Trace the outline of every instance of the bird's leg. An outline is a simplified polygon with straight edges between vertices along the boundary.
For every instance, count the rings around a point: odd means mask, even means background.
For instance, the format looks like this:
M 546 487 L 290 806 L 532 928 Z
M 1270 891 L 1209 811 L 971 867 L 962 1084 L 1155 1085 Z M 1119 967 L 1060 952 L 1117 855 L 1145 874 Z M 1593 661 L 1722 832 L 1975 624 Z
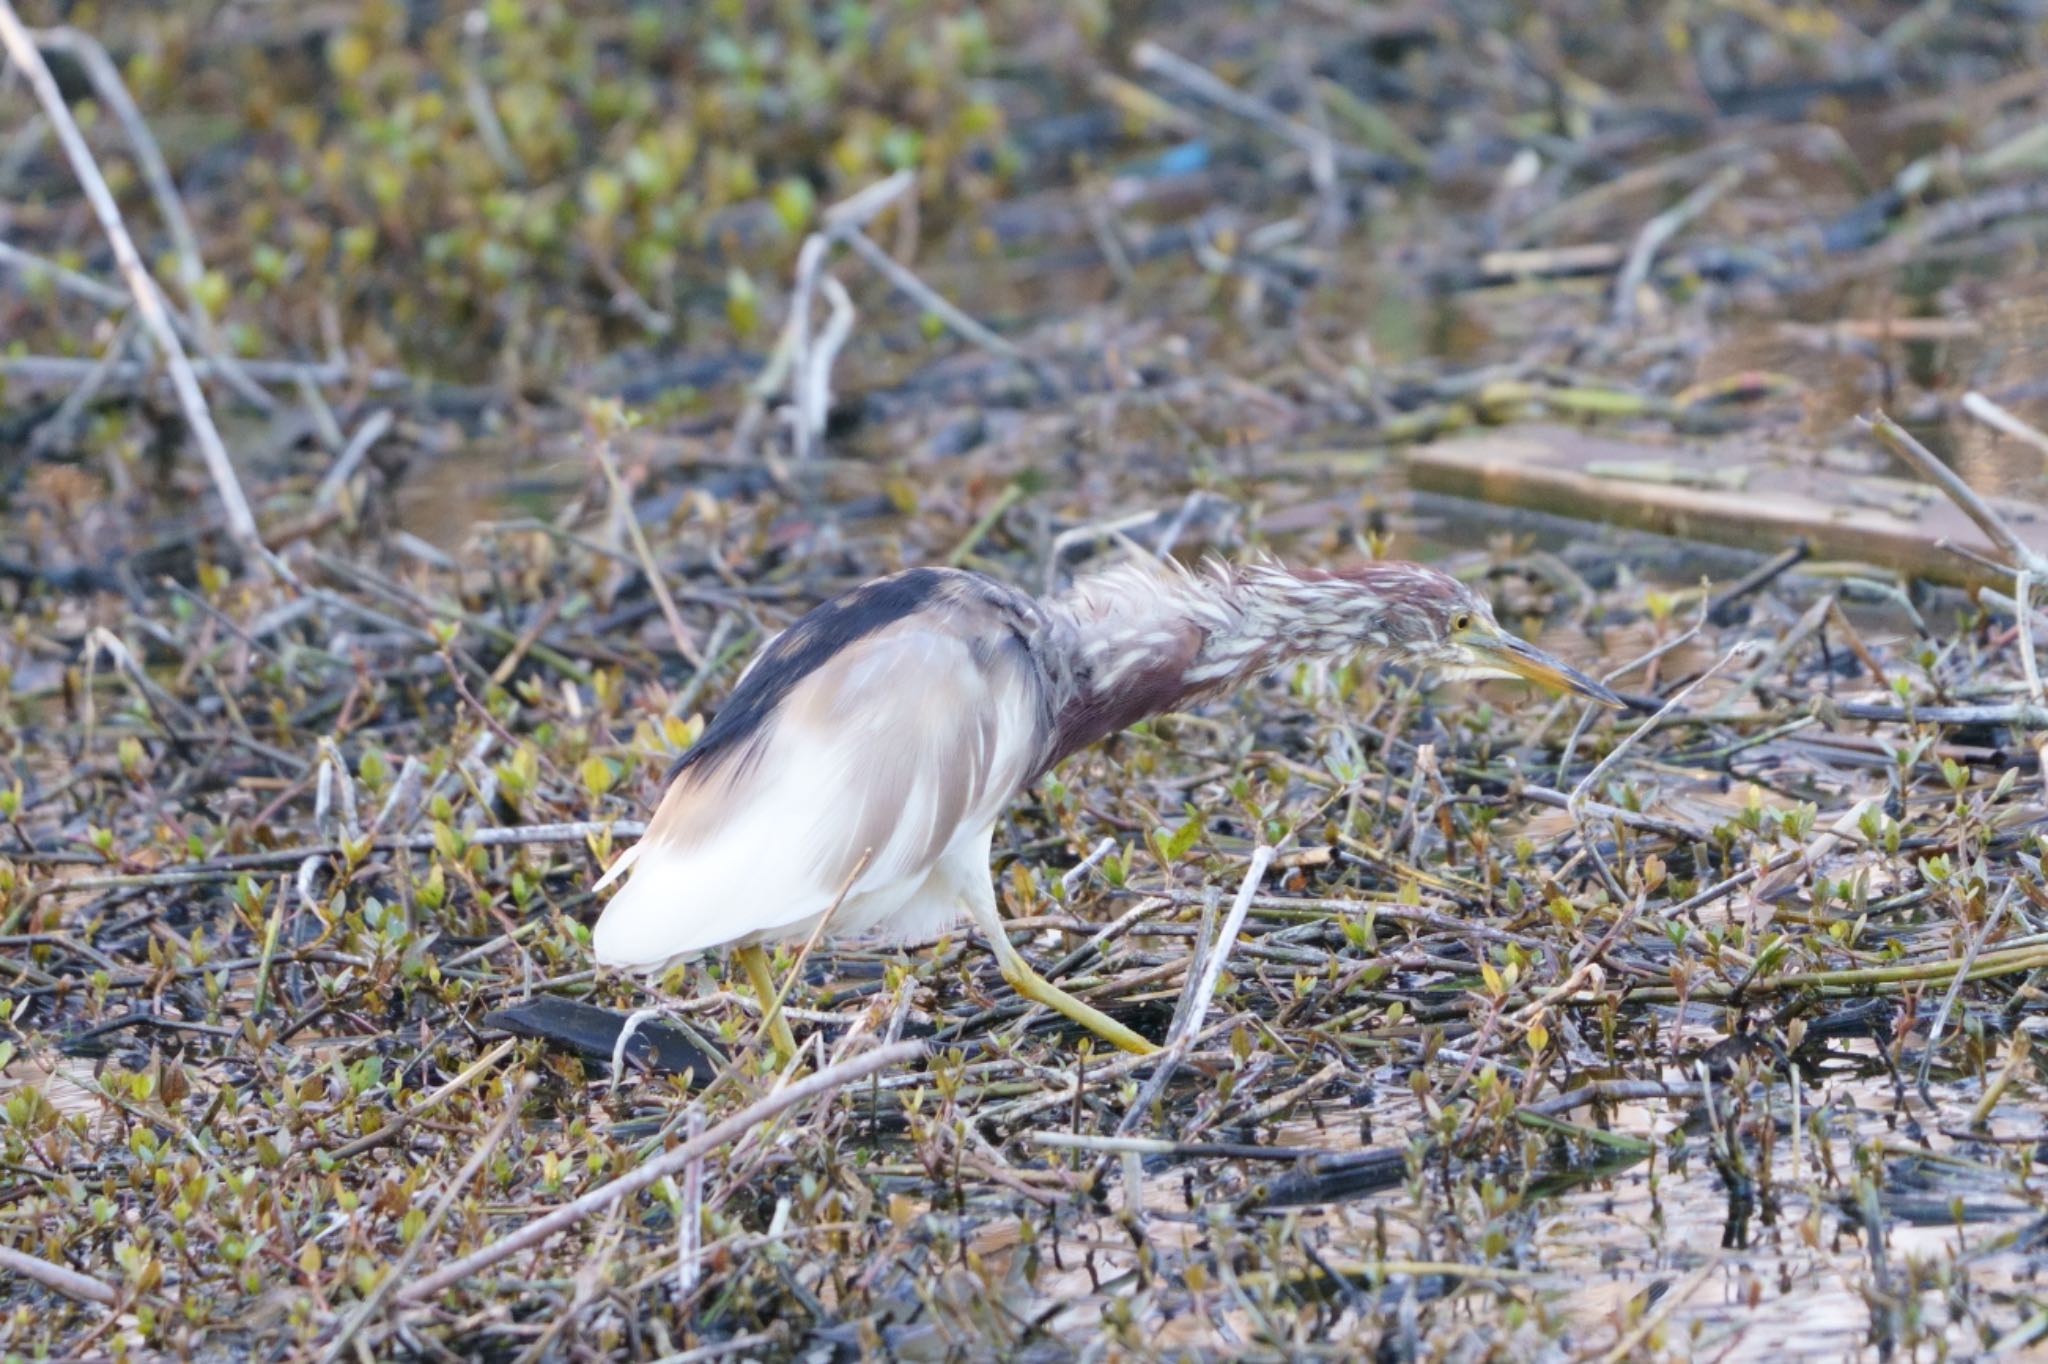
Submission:
M 1139 1055 L 1151 1055 L 1161 1051 L 1157 1045 L 1043 978 L 1012 949 L 1006 961 L 999 960 L 1004 979 L 1022 996 L 1052 1009 L 1127 1052 Z
M 784 1064 L 796 1054 L 796 1043 L 780 1006 L 777 988 L 767 955 L 757 943 L 738 948 L 736 954 L 747 973 L 764 1013 L 776 1053 L 777 1065 Z
M 990 893 L 985 904 L 981 896 L 969 895 L 966 900 L 982 933 L 987 938 L 997 958 L 1002 978 L 1024 998 L 1045 1005 L 1127 1052 L 1147 1056 L 1160 1050 L 1155 1044 L 1041 977 L 1012 946 Z

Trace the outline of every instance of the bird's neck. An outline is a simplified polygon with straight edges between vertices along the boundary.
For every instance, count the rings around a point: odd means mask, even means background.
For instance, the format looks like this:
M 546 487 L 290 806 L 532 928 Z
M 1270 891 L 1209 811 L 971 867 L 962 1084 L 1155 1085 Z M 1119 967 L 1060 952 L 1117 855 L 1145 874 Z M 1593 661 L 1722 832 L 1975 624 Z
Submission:
M 1234 688 L 1287 662 L 1308 658 L 1344 659 L 1376 644 L 1371 631 L 1360 623 L 1358 584 L 1325 574 L 1295 572 L 1274 563 L 1211 566 L 1197 573 L 1151 564 L 1122 566 L 1085 580 L 1046 606 L 1063 639 L 1057 653 L 1069 661 L 1055 760 L 1152 715 L 1170 712 Z
M 1201 645 L 1183 678 L 1190 699 L 1241 685 L 1282 666 L 1301 660 L 1343 661 L 1360 652 L 1388 644 L 1387 636 L 1377 633 L 1361 605 L 1365 603 L 1358 581 L 1317 570 L 1297 571 L 1269 561 L 1220 567 L 1187 580 L 1207 604 L 1207 624 Z

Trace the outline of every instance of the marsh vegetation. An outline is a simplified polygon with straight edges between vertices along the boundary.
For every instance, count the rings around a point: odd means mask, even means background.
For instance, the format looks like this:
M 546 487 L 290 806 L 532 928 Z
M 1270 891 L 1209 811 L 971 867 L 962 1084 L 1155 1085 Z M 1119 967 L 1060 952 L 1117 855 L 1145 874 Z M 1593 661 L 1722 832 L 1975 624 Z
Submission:
M 2048 23 L 2037 4 L 1214 3 L 430 3 L 0 3 L 48 61 L 0 66 L 0 1352 L 19 1358 L 950 1359 L 1921 1359 L 2027 1355 L 2046 1336 L 2041 1029 L 2048 972 L 2038 586 L 2048 313 Z M 1176 1049 L 1169 1064 L 1110 1053 L 1015 999 L 973 939 L 780 955 L 804 1056 L 776 1071 L 752 991 L 715 958 L 676 970 L 614 1072 L 612 1043 L 650 992 L 590 968 L 591 887 L 758 644 L 816 602 L 882 571 L 944 561 L 1043 588 L 1121 553 L 1235 554 L 1258 547 L 1306 564 L 1372 554 L 1429 558 L 1483 587 L 1514 627 L 1632 698 L 1624 714 L 1391 672 L 1310 668 L 1075 756 L 1000 826 L 996 870 L 1018 944 L 1050 978 Z M 1816 471 L 1843 508 L 1924 510 L 1945 467 L 1997 501 L 1971 552 L 1756 554 L 1531 511 L 1414 487 L 1406 457 L 1476 434 L 1542 458 L 1597 437 L 1639 452 L 1581 462 L 1579 487 L 1743 496 L 1749 461 Z M 146 273 L 196 384 L 136 298 Z

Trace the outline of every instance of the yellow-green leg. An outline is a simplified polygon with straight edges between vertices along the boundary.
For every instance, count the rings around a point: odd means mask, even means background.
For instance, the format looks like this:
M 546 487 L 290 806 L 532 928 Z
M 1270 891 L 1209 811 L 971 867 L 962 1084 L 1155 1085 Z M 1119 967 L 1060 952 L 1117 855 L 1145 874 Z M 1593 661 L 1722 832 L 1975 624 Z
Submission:
M 1003 978 L 1023 997 L 1049 1007 L 1127 1052 L 1139 1055 L 1153 1055 L 1161 1050 L 1155 1044 L 1043 978 L 1013 951 L 1009 961 L 1001 963 Z
M 1140 1055 L 1153 1055 L 1161 1049 L 1140 1035 L 1041 977 L 1014 948 L 994 907 L 969 901 L 974 917 L 995 953 L 1003 979 L 1023 997 L 1052 1009 L 1127 1052 Z
M 781 1009 L 776 985 L 767 955 L 759 945 L 749 945 L 737 949 L 737 955 L 747 974 L 763 1009 L 779 1064 L 785 1064 L 796 1052 L 796 1043 Z

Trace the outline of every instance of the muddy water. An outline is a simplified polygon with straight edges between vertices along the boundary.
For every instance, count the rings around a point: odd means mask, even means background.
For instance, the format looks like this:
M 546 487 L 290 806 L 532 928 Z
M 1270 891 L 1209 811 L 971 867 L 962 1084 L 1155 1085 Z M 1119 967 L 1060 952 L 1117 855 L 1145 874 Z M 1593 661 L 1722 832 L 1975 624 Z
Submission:
M 2039 431 L 2048 431 L 2048 272 L 2022 257 L 1963 268 L 1905 270 L 1878 280 L 1860 280 L 1773 300 L 1770 307 L 1738 310 L 1699 362 L 1701 383 L 1749 371 L 1782 374 L 1796 381 L 1794 434 L 1818 450 L 1853 432 L 1856 418 L 1883 404 L 1980 490 L 2048 504 L 2048 452 L 1969 415 L 1961 405 L 1965 393 L 1980 393 Z
M 1913 1151 L 1995 1163 L 1998 1151 L 1927 1131 L 1921 1144 L 1901 1134 L 1913 1116 L 1928 1117 L 1916 1097 L 1904 1111 L 1880 1076 L 1804 1085 L 1802 1110 L 1827 1112 L 1826 1135 L 1805 1132 L 1795 1153 L 1788 1131 L 1779 1133 L 1769 1164 L 1773 1207 L 1736 1217 L 1718 1179 L 1704 1168 L 1704 1141 L 1694 1136 L 1683 1176 L 1639 1166 L 1600 1188 L 1587 1188 L 1559 1200 L 1538 1239 L 1547 1267 L 1573 1282 L 1560 1301 L 1572 1320 L 1616 1334 L 1641 1318 L 1644 1294 L 1686 1293 L 1669 1311 L 1665 1333 L 1672 1358 L 1691 1354 L 1734 1361 L 1874 1359 L 1874 1261 L 1859 1224 L 1844 1211 L 1858 1147 L 1897 1162 Z M 1976 1289 L 1982 1318 L 2008 1328 L 2027 1315 L 1987 1304 L 2040 1269 L 2038 1257 L 2002 1248 L 2040 1215 L 2041 1183 L 1986 1172 L 1982 1177 L 1940 1171 L 1931 1201 L 1896 1188 L 1879 1200 L 1887 1215 L 1883 1253 L 1891 1285 L 1925 1335 L 1919 1350 L 1900 1349 L 1899 1358 L 1927 1357 L 1935 1341 L 1964 1356 L 1981 1347 L 1976 1323 L 1952 1321 L 1932 1280 L 1953 1275 Z M 2038 1092 L 2006 1103 L 1993 1116 L 1993 1130 L 2006 1140 L 2043 1130 Z M 1662 1140 L 1676 1124 L 1668 1115 L 1624 1112 L 1618 1127 Z M 1961 1119 L 1975 1096 L 1959 1085 L 1935 1089 L 1944 1119 Z M 1928 1202 L 1959 1208 L 1964 1222 L 1929 1217 Z M 1789 1093 L 1780 1085 L 1773 1107 L 1789 1127 Z
M 2048 505 L 2048 453 L 1963 411 L 1964 394 L 1979 393 L 2039 430 L 2048 430 L 2048 271 L 2022 258 L 1940 270 L 1918 269 L 1757 301 L 1748 298 L 1712 324 L 1713 336 L 1697 349 L 1687 377 L 1696 386 L 1755 372 L 1792 380 L 1791 394 L 1752 413 L 1756 433 L 1827 459 L 1831 450 L 1854 447 L 1879 469 L 1884 466 L 1854 421 L 1879 405 L 1893 412 L 1977 488 Z M 479 523 L 554 512 L 595 475 L 560 437 L 529 444 L 497 437 L 416 458 L 398 494 L 403 528 L 448 551 L 459 550 Z M 1420 312 L 1438 321 L 1387 327 L 1390 353 L 1450 369 L 1500 362 L 1524 349 L 1525 333 L 1555 300 L 1534 312 L 1476 301 L 1442 301 Z M 1054 421 L 1035 433 L 1028 414 L 999 414 L 1004 460 L 1059 469 L 1076 439 L 1074 426 Z M 827 443 L 834 453 L 866 462 L 918 465 L 934 438 L 917 422 L 896 421 L 885 430 Z M 1349 468 L 1343 490 L 1363 503 L 1397 504 L 1407 492 L 1397 457 Z M 942 426 L 974 422 L 976 408 L 955 393 L 933 398 L 933 420 Z M 1418 312 L 1412 301 L 1383 292 L 1390 317 Z M 889 378 L 903 378 L 901 356 L 882 360 Z M 1152 490 L 1168 504 L 1187 490 L 1183 485 Z M 1259 464 L 1285 464 L 1284 446 Z M 860 378 L 847 377 L 844 392 L 860 393 Z M 1403 552 L 1427 554 L 1434 546 L 1402 545 Z M 1469 546 L 1476 537 L 1454 534 L 1450 543 Z M 1610 382 L 1632 387 L 1628 375 L 1616 374 Z M 1349 443 L 1341 427 L 1328 437 Z
M 1606 1129 L 1655 1143 L 1649 1160 L 1607 1159 L 1608 1176 L 1545 1175 L 1555 1194 L 1525 1189 L 1511 1221 L 1526 1233 L 1512 1251 L 1490 1262 L 1506 1272 L 1457 1291 L 1503 1294 L 1540 1305 L 1574 1356 L 1596 1359 L 1632 1340 L 1617 1358 L 1770 1362 L 1880 1359 L 1880 1322 L 1891 1322 L 1895 1359 L 1972 1358 L 2035 1312 L 2042 1254 L 2026 1248 L 2048 1188 L 2015 1172 L 2024 1138 L 2048 1133 L 2040 1086 L 2018 1085 L 1991 1115 L 1990 1143 L 1958 1141 L 1937 1129 L 1961 1130 L 1976 1096 L 1974 1083 L 1936 1082 L 1931 1114 L 1916 1096 L 1902 1103 L 1870 1057 L 1845 1048 L 1840 1073 L 1805 1079 L 1799 1090 L 1800 1136 L 1792 1137 L 1792 1087 L 1782 1079 L 1770 1089 L 1777 1130 L 1766 1161 L 1755 1121 L 1738 1125 L 1758 1198 L 1740 1216 L 1708 1162 L 1712 1132 L 1675 1105 L 1620 1105 Z M 1162 1283 L 1145 1336 L 1160 1348 L 1229 1353 L 1234 1343 L 1260 1339 L 1260 1324 L 1224 1289 L 1216 1255 L 1229 1238 L 1202 1211 L 1228 1205 L 1287 1167 L 1264 1164 L 1195 1167 L 1205 1196 L 1189 1204 L 1188 1167 L 1153 1161 L 1136 1190 L 1116 1182 L 1104 1216 L 1064 1228 L 1057 1249 L 1038 1243 L 1035 1279 L 1025 1282 L 1021 1223 L 1001 1216 L 978 1224 L 968 1247 L 1008 1285 L 1004 1308 L 1059 1338 L 1078 1340 L 1097 1330 L 1103 1301 L 1095 1287 L 1137 1268 L 1129 1208 L 1134 1207 Z M 1410 1188 L 1402 1187 L 1340 1203 L 1276 1213 L 1329 1264 L 1443 1259 L 1445 1203 L 1438 1198 L 1418 1229 Z M 1375 1144 L 1395 1143 L 1417 1119 L 1406 1084 L 1387 1083 L 1372 1102 L 1275 1126 L 1269 1144 L 1343 1151 L 1360 1149 L 1366 1119 Z M 1853 1178 L 1860 1168 L 1880 1168 L 1885 1295 L 1854 1205 Z M 1368 1344 L 1387 1331 L 1392 1311 L 1350 1309 L 1318 1338 Z M 938 1314 L 933 1348 L 972 1318 L 971 1302 Z M 1258 1264 L 1313 1276 L 1313 1266 L 1297 1252 Z M 1450 1198 L 1460 1218 L 1473 1208 L 1469 1189 Z M 2042 1346 L 2018 1346 L 2007 1358 L 2040 1358 Z M 1681 1086 L 1689 1073 L 1673 1066 L 1661 1078 Z M 1969 1320 L 1956 1319 L 1955 1302 L 1968 1303 Z M 1682 1045 L 1714 1041 L 1701 1029 Z M 1403 1280 L 1387 1282 L 1394 1302 Z

